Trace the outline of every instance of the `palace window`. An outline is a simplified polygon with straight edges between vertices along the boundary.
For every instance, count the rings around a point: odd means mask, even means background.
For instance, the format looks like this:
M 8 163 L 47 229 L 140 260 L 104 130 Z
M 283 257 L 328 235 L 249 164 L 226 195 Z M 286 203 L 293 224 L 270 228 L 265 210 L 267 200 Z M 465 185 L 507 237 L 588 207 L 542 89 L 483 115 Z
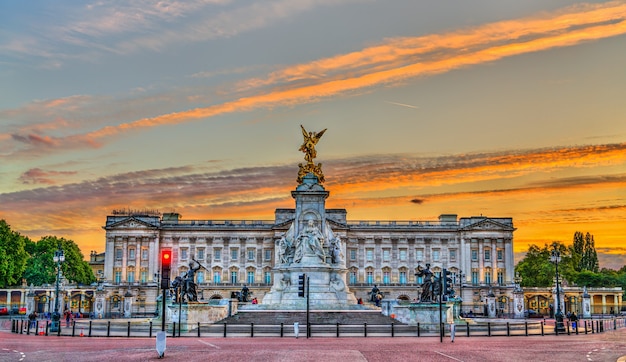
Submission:
M 373 261 L 374 259 L 374 250 L 372 249 L 367 249 L 366 252 L 366 261 Z
M 181 251 L 181 260 L 186 260 L 188 257 L 188 248 L 181 248 L 180 253 Z
M 350 260 L 356 260 L 357 258 L 357 250 L 355 249 L 350 249 Z
M 386 284 L 384 285 L 390 284 L 390 272 L 388 271 L 384 271 L 383 274 L 383 284 Z
M 485 271 L 485 284 L 491 284 L 492 280 L 492 272 L 490 268 L 486 268 Z
M 438 262 L 440 259 L 440 250 L 436 249 L 434 250 L 433 251 L 433 261 Z
M 373 284 L 374 282 L 373 272 L 371 271 L 367 271 L 367 283 L 369 284 Z
M 131 268 L 130 267 L 127 271 L 127 282 L 129 283 L 133 283 L 135 280 L 135 270 Z
M 399 276 L 399 283 L 403 285 L 407 283 L 406 272 L 404 271 L 400 271 Z
M 247 283 L 249 284 L 253 284 L 255 281 L 255 272 L 253 271 L 248 271 L 247 274 Z
M 115 259 L 118 260 L 122 260 L 123 256 L 123 250 L 120 248 L 116 248 L 115 251 Z
M 498 261 L 502 261 L 503 259 L 503 250 L 501 249 L 497 249 L 497 259 Z
M 149 252 L 148 248 L 142 248 L 141 251 L 141 259 L 144 260 L 149 260 Z
M 450 261 L 456 261 L 456 249 L 450 249 L 449 252 L 449 257 Z
M 147 281 L 147 270 L 143 269 L 141 272 L 141 283 L 146 283 Z
M 237 282 L 237 271 L 231 271 L 231 282 L 232 284 L 236 284 Z
M 236 260 L 238 259 L 238 249 L 236 248 L 232 248 L 231 251 L 231 260 L 235 261 Z
M 484 260 L 486 261 L 490 261 L 491 259 L 491 252 L 490 254 L 491 250 L 489 249 L 485 249 L 484 252 Z
M 478 249 L 472 249 L 471 252 L 471 260 L 474 261 L 478 261 Z
M 248 260 L 250 261 L 254 261 L 255 257 L 255 249 L 248 249 Z
M 498 271 L 497 274 L 497 281 L 499 285 L 504 285 L 504 273 L 502 271 Z
M 198 248 L 197 251 L 197 256 L 199 260 L 203 260 L 205 257 L 205 249 L 203 248 Z
M 357 282 L 357 273 L 355 271 L 351 271 L 349 274 L 350 278 L 350 284 L 356 284 Z
M 221 259 L 221 250 L 222 252 L 221 248 L 217 248 L 215 249 L 214 250 L 214 258 L 216 261 L 220 261 Z
M 271 275 L 272 275 L 270 271 L 266 271 L 264 274 L 265 284 L 271 284 L 272 280 L 271 282 Z
M 407 259 L 407 250 L 405 249 L 400 249 L 399 252 L 399 260 L 402 261 L 406 261 Z
M 114 274 L 114 279 L 116 284 L 122 283 L 121 282 L 121 270 L 116 270 Z
M 129 258 L 130 260 L 134 260 L 135 258 L 135 248 L 129 248 L 128 252 L 129 254 Z
M 479 284 L 479 275 L 478 271 L 474 270 L 473 270 L 471 275 L 472 279 L 472 284 L 475 285 Z
M 196 275 L 197 275 L 197 283 L 199 284 L 204 283 L 204 272 L 202 271 L 198 271 Z
M 388 249 L 383 249 L 383 261 L 387 262 L 390 261 L 390 250 Z
M 271 261 L 272 259 L 272 249 L 264 249 L 264 257 L 265 261 Z
M 424 253 L 423 249 L 416 249 L 415 254 L 416 252 L 415 257 L 417 261 L 423 261 L 424 259 Z
M 219 284 L 221 281 L 221 272 L 219 271 L 214 271 L 213 274 L 213 281 L 215 284 Z

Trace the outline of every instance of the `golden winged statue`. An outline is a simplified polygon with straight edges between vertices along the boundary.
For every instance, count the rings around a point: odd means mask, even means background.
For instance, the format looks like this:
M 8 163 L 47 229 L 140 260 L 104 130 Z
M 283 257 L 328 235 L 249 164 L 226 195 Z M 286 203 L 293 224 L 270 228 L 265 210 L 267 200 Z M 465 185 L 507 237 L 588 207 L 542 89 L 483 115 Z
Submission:
M 327 129 L 325 129 L 319 132 L 307 132 L 305 128 L 301 125 L 302 132 L 304 139 L 303 143 L 300 147 L 299 150 L 305 153 L 304 159 L 308 162 L 304 165 L 299 163 L 299 170 L 297 182 L 301 184 L 304 177 L 307 173 L 313 173 L 318 179 L 320 183 L 324 183 L 324 176 L 321 167 L 321 163 L 314 165 L 313 160 L 317 155 L 315 148 L 316 145 Z
M 316 158 L 317 154 L 315 148 L 315 146 L 323 135 L 327 129 L 325 129 L 319 132 L 307 132 L 301 124 L 302 133 L 304 138 L 304 143 L 300 146 L 299 150 L 305 153 L 305 160 L 309 163 L 313 163 L 313 159 Z

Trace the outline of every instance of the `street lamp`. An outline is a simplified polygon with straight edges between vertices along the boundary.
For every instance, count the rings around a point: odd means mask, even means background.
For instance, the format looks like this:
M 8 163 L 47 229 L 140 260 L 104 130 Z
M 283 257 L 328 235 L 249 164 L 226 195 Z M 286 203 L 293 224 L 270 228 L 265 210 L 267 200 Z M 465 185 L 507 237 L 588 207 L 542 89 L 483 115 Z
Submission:
M 62 249 L 59 242 L 58 249 L 54 255 L 53 260 L 56 264 L 57 268 L 56 282 L 55 303 L 55 309 L 52 315 L 52 321 L 50 329 L 51 332 L 60 332 L 60 318 L 61 316 L 59 312 L 59 284 L 61 269 L 61 263 L 65 261 L 65 257 Z
M 556 333 L 565 331 L 563 320 L 563 315 L 561 310 L 560 295 L 559 276 L 558 265 L 561 259 L 560 251 L 558 249 L 558 243 L 553 243 L 553 249 L 551 253 L 551 261 L 555 263 L 556 290 L 556 302 L 555 325 L 555 331 Z
M 459 298 L 461 302 L 461 309 L 462 311 L 463 295 L 462 291 L 463 285 L 464 278 L 467 276 L 461 271 L 460 270 L 458 274 L 459 280 Z

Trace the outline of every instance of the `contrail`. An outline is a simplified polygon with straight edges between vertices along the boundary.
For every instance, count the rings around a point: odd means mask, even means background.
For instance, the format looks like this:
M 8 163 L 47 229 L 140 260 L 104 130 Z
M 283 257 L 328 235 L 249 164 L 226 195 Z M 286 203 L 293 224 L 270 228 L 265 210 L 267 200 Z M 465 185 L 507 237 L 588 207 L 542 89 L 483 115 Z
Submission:
M 384 102 L 395 105 L 406 107 L 410 108 L 417 109 L 420 107 L 416 106 L 400 103 L 389 101 L 384 101 Z

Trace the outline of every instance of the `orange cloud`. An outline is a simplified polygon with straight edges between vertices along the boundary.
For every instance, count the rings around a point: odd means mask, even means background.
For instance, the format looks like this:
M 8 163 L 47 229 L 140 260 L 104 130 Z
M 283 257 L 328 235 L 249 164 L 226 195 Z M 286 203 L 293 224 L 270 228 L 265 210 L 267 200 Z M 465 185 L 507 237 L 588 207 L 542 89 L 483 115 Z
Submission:
M 536 17 L 492 23 L 455 32 L 410 38 L 391 39 L 382 45 L 366 48 L 360 51 L 289 67 L 271 74 L 265 79 L 251 79 L 239 84 L 240 91 L 261 87 L 266 90 L 217 105 L 141 119 L 131 122 L 102 128 L 92 132 L 65 137 L 63 147 L 100 146 L 102 139 L 137 129 L 175 124 L 212 117 L 223 114 L 313 102 L 339 95 L 349 96 L 352 92 L 367 90 L 379 85 L 395 85 L 416 77 L 441 73 L 467 66 L 495 61 L 506 57 L 574 45 L 587 41 L 597 40 L 626 33 L 626 4 L 622 1 L 601 4 L 583 4 L 570 7 L 551 13 L 543 13 Z M 57 140 L 48 137 L 46 145 L 62 144 Z

